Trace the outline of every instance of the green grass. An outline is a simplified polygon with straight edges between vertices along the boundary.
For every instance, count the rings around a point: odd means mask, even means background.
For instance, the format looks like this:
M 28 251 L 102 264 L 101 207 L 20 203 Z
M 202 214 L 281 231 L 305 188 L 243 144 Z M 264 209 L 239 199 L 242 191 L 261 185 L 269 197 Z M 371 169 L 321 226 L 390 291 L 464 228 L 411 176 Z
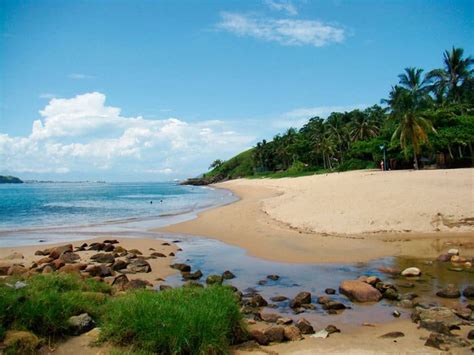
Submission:
M 203 177 L 211 179 L 219 175 L 222 178 L 232 179 L 249 176 L 253 174 L 253 161 L 252 157 L 254 148 L 249 150 L 245 151 L 226 161 L 220 166 L 205 174 Z
M 221 354 L 228 353 L 228 346 L 234 342 L 236 334 L 242 334 L 242 320 L 237 303 L 231 290 L 224 287 L 215 286 L 206 288 L 180 288 L 157 293 L 144 290 L 129 293 L 111 300 L 107 307 L 102 328 L 101 337 L 118 345 L 127 346 L 131 345 L 133 350 L 147 351 L 157 353 L 182 354 Z
M 50 336 L 55 337 L 67 334 L 68 330 L 67 320 L 71 316 L 86 312 L 94 318 L 100 318 L 102 307 L 106 300 L 106 293 L 110 293 L 110 286 L 91 280 L 82 280 L 79 276 L 70 274 L 49 274 L 34 276 L 26 279 L 27 286 L 17 290 L 6 285 L 6 283 L 14 283 L 15 279 L 8 279 L 0 284 L 0 327 L 6 329 L 29 330 L 40 336 Z

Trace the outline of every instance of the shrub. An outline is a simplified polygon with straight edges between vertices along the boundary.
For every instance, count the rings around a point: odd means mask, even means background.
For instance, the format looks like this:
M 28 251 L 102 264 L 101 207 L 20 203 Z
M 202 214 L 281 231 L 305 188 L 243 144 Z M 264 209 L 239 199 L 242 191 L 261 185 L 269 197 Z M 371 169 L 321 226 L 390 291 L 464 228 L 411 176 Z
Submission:
M 71 316 L 86 312 L 92 316 L 98 317 L 101 313 L 101 306 L 106 301 L 104 293 L 100 293 L 95 290 L 110 292 L 110 286 L 91 280 L 83 280 L 77 275 L 48 274 L 50 275 L 38 275 L 26 279 L 27 286 L 18 290 L 8 286 L 4 283 L 0 285 L 0 325 L 5 329 L 27 329 L 41 336 L 56 336 L 65 334 L 68 330 L 67 320 Z
M 243 333 L 242 321 L 238 305 L 231 290 L 220 285 L 206 288 L 181 288 L 158 293 L 144 290 L 129 293 L 111 300 L 104 315 L 101 337 L 119 345 L 131 345 L 134 350 L 148 351 L 156 353 L 191 354 L 219 354 L 228 352 L 228 346 L 235 341 L 237 335 Z

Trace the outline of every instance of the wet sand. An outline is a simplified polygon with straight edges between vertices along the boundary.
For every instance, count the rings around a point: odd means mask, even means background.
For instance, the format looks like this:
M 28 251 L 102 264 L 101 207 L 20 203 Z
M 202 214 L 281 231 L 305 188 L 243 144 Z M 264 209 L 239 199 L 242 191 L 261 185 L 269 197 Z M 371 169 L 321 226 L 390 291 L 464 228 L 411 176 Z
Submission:
M 367 261 L 389 256 L 400 256 L 433 258 L 452 247 L 460 248 L 464 256 L 474 256 L 474 231 L 472 226 L 452 227 L 435 233 L 431 227 L 422 232 L 393 232 L 395 225 L 388 225 L 386 229 L 392 232 L 346 233 L 325 233 L 314 231 L 276 216 L 268 206 L 283 205 L 290 209 L 285 218 L 291 219 L 294 214 L 291 205 L 306 219 L 322 219 L 318 215 L 313 213 L 311 204 L 318 204 L 317 199 L 309 204 L 307 196 L 315 193 L 299 188 L 296 193 L 292 186 L 304 186 L 315 181 L 303 177 L 290 179 L 237 180 L 216 184 L 216 187 L 228 189 L 241 198 L 238 202 L 201 213 L 197 219 L 158 229 L 158 231 L 170 233 L 180 233 L 210 237 L 246 249 L 250 255 L 269 260 L 293 263 L 318 263 L 322 262 L 347 263 Z M 460 198 L 460 202 L 439 200 L 434 209 L 448 215 L 452 204 L 464 207 L 461 214 L 453 219 L 474 215 L 474 192 L 466 181 L 466 174 L 474 174 L 474 169 L 460 169 L 460 177 L 452 179 L 461 181 L 452 188 L 454 196 Z M 392 199 L 400 204 L 399 208 L 392 209 L 392 214 L 396 220 L 402 219 L 409 205 L 419 203 L 415 201 L 404 201 L 405 196 L 399 196 L 394 193 Z M 333 196 L 333 201 L 340 200 L 338 207 L 331 210 L 329 206 L 325 214 L 338 215 L 337 209 L 345 206 L 345 199 L 353 198 L 347 194 L 346 196 Z M 399 173 L 402 181 L 409 180 L 414 175 L 419 183 L 420 179 L 416 174 L 424 172 L 407 172 Z M 376 210 L 376 206 L 370 206 L 371 200 L 359 201 L 359 210 Z M 350 171 L 348 177 L 355 180 L 354 191 L 359 190 L 358 178 L 363 178 Z M 371 172 L 370 178 L 386 179 L 382 172 Z M 352 220 L 343 218 L 340 223 L 345 225 L 344 229 L 350 228 Z M 436 186 L 427 187 L 426 194 L 442 187 Z M 429 203 L 420 201 L 419 204 L 431 206 L 433 202 L 429 199 Z M 433 218 L 426 212 L 425 220 Z M 447 184 L 443 190 L 449 190 L 451 185 Z M 329 174 L 340 180 L 338 174 Z M 337 190 L 343 195 L 345 189 Z M 358 174 L 368 174 L 368 172 L 358 172 Z M 416 193 L 412 199 L 420 197 Z

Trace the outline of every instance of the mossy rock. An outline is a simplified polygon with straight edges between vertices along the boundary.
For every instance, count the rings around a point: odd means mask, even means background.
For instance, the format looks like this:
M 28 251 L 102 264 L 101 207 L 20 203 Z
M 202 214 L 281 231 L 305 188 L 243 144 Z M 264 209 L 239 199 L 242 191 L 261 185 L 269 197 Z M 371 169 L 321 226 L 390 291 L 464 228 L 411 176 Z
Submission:
M 223 282 L 223 277 L 220 275 L 209 275 L 206 280 L 206 283 L 209 285 L 221 285 Z
M 6 347 L 5 354 L 33 354 L 40 345 L 41 341 L 36 335 L 30 332 L 26 331 L 18 331 L 12 330 L 5 333 L 4 343 Z

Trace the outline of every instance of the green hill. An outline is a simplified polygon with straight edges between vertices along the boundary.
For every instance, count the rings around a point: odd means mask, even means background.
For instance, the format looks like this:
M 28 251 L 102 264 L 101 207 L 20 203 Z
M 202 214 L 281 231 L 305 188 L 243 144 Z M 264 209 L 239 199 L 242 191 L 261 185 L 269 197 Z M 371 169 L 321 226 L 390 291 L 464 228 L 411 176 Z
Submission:
M 5 184 L 9 183 L 16 184 L 20 184 L 24 182 L 20 179 L 16 177 L 10 176 L 0 176 L 0 184 Z

